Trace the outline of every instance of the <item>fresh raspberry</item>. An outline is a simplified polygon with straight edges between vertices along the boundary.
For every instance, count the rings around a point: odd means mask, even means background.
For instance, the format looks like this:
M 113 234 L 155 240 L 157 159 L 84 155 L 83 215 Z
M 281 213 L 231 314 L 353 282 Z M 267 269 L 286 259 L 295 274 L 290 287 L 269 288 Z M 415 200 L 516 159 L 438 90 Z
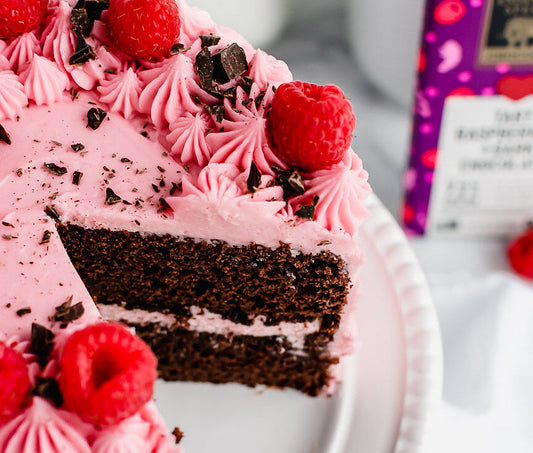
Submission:
M 119 49 L 135 58 L 155 61 L 169 56 L 172 45 L 178 42 L 181 23 L 177 4 L 175 0 L 111 0 L 108 12 L 108 28 L 110 36 Z
M 24 359 L 20 353 L 0 342 L 0 425 L 8 421 L 21 410 L 28 397 L 31 386 L 27 365 Z
M 305 171 L 312 171 L 328 168 L 341 161 L 351 142 L 356 120 L 350 103 L 339 88 L 332 85 L 323 86 L 297 81 L 280 85 L 274 97 L 267 121 L 267 128 L 270 144 L 276 155 L 292 166 Z
M 153 353 L 145 343 L 128 331 L 124 325 L 113 323 L 98 323 L 75 332 L 66 342 L 61 360 L 61 372 L 59 383 L 66 407 L 76 413 L 83 419 L 98 426 L 108 426 L 116 424 L 138 412 L 152 397 L 154 383 L 157 377 L 157 361 Z
M 8 40 L 18 35 L 32 30 L 42 23 L 47 8 L 48 0 L 2 0 L 0 3 L 0 39 L 4 40 Z
M 533 227 L 510 243 L 507 251 L 508 259 L 512 268 L 518 273 L 518 274 L 533 280 Z

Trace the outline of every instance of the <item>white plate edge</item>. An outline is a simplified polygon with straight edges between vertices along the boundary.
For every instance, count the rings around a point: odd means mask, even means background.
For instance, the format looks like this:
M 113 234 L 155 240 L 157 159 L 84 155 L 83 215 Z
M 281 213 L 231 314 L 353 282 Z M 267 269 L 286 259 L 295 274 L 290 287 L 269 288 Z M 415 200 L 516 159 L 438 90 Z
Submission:
M 430 290 L 426 278 L 406 237 L 394 218 L 381 202 L 376 195 L 372 194 L 367 201 L 366 205 L 371 214 L 363 226 L 364 233 L 368 235 L 379 254 L 383 259 L 383 264 L 390 277 L 390 281 L 398 297 L 405 335 L 406 370 L 403 410 L 398 432 L 394 453 L 422 453 L 428 439 L 431 435 L 431 427 L 442 398 L 443 370 L 443 359 L 442 344 L 438 320 Z

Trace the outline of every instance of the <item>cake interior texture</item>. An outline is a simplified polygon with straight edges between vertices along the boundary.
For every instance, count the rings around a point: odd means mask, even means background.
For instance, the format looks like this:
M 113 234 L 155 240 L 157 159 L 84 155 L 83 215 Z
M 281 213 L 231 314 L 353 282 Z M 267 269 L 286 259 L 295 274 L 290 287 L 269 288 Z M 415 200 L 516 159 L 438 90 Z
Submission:
M 297 253 L 284 243 L 273 249 L 255 244 L 232 246 L 222 241 L 197 241 L 189 238 L 84 228 L 73 225 L 57 224 L 58 233 L 75 268 L 105 317 L 127 323 L 149 344 L 158 356 L 161 377 L 168 380 L 206 381 L 217 383 L 236 382 L 251 386 L 260 384 L 281 387 L 292 387 L 311 395 L 317 395 L 330 381 L 329 367 L 338 363 L 339 358 L 332 355 L 328 347 L 338 327 L 351 283 L 344 261 L 329 251 L 313 254 Z M 283 328 L 298 326 L 301 332 Z

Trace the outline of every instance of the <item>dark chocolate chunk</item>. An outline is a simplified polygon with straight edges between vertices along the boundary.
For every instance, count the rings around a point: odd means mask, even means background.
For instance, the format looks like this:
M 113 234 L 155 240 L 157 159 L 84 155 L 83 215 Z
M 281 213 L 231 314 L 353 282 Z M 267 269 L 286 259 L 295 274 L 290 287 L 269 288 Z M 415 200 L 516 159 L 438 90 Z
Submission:
M 105 204 L 108 205 L 113 205 L 121 202 L 122 198 L 115 194 L 113 190 L 112 189 L 108 187 L 106 190 L 106 197 Z
M 0 123 L 0 142 L 3 142 L 7 144 L 7 145 L 11 145 L 12 142 L 11 141 L 10 136 L 2 125 Z
M 70 56 L 69 63 L 71 65 L 82 65 L 86 62 L 96 57 L 94 51 L 90 45 L 88 45 L 82 33 L 76 32 L 77 40 L 76 47 L 74 53 Z
M 174 434 L 176 444 L 179 444 L 183 438 L 184 436 L 183 432 L 177 427 L 176 426 L 172 432 L 173 436 Z
M 305 205 L 300 207 L 295 213 L 295 215 L 304 220 L 313 220 L 315 212 L 315 208 L 318 203 L 320 197 L 316 196 L 313 199 L 313 200 L 312 204 Z
M 83 173 L 78 171 L 75 171 L 73 174 L 72 183 L 79 186 L 81 179 L 83 175 Z
M 202 46 L 203 47 L 208 47 L 216 45 L 219 43 L 221 38 L 212 34 L 208 34 L 210 35 L 201 35 L 199 36 L 201 40 Z
M 195 69 L 198 76 L 200 80 L 201 87 L 205 90 L 210 90 L 213 85 L 213 79 L 214 65 L 212 57 L 210 51 L 205 47 L 202 51 L 197 54 L 195 62 Z
M 60 407 L 63 403 L 63 397 L 60 390 L 58 383 L 54 378 L 45 378 L 40 376 L 36 378 L 35 385 L 32 390 L 32 395 L 41 397 L 49 401 L 56 407 Z
M 243 76 L 239 81 L 238 84 L 245 92 L 248 96 L 250 94 L 253 83 L 253 79 L 247 76 Z
M 220 105 L 207 106 L 206 109 L 208 113 L 214 115 L 216 118 L 216 122 L 220 123 L 224 120 L 225 109 L 224 105 L 218 104 Z
M 94 130 L 98 129 L 103 121 L 107 115 L 107 114 L 103 109 L 97 108 L 92 108 L 88 111 L 87 115 L 88 123 L 88 127 L 89 127 Z
M 85 147 L 83 144 L 79 143 L 75 144 L 72 144 L 71 147 L 74 152 L 78 152 L 83 150 Z
M 91 21 L 85 8 L 74 8 L 71 13 L 70 19 L 72 26 L 72 30 L 76 33 L 80 34 L 85 37 L 87 37 L 91 34 L 92 25 Z
M 248 70 L 248 65 L 245 52 L 238 44 L 234 43 L 225 49 L 213 55 L 212 60 L 214 66 L 213 79 L 219 83 L 226 83 L 236 78 L 244 73 Z
M 59 214 L 56 209 L 55 206 L 51 205 L 49 205 L 45 207 L 44 212 L 51 218 L 56 222 L 60 220 L 60 218 Z
M 110 0 L 85 0 L 84 6 L 87 11 L 90 20 L 94 22 L 95 20 L 99 20 L 103 11 L 109 8 Z
M 50 242 L 50 240 L 52 232 L 48 230 L 46 230 L 45 232 L 44 230 L 43 236 L 39 244 L 40 245 L 46 244 Z
M 176 55 L 181 53 L 185 51 L 185 47 L 183 44 L 179 43 L 176 43 L 172 45 L 170 49 L 170 55 Z
M 255 193 L 259 188 L 261 183 L 261 174 L 258 169 L 254 161 L 252 161 L 249 174 L 247 181 L 247 185 L 248 189 L 251 193 Z
M 54 333 L 39 324 L 32 323 L 31 339 L 30 344 L 30 352 L 37 356 L 37 361 L 42 368 L 47 364 L 48 358 L 54 347 Z
M 31 313 L 31 308 L 29 307 L 24 307 L 26 308 L 22 308 L 16 311 L 16 315 L 20 317 L 21 317 L 27 314 Z
M 44 169 L 57 176 L 62 176 L 68 172 L 67 168 L 65 167 L 58 166 L 57 164 L 53 163 L 44 163 L 43 166 Z
M 298 171 L 291 169 L 284 170 L 276 166 L 272 166 L 272 168 L 276 173 L 275 183 L 283 188 L 285 200 L 293 196 L 304 195 L 305 189 L 302 178 Z
M 61 323 L 61 328 L 65 328 L 69 323 L 78 319 L 84 314 L 84 308 L 82 302 L 72 305 L 72 295 L 67 301 L 60 305 L 55 308 L 56 312 L 51 320 L 54 324 L 55 322 Z

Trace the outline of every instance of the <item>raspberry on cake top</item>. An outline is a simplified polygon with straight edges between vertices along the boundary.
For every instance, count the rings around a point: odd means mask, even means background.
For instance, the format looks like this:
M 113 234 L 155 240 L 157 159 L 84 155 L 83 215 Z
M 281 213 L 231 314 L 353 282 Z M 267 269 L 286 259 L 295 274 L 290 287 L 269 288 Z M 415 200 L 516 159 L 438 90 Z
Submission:
M 156 361 L 144 344 L 119 325 L 102 323 L 99 310 L 73 264 L 57 228 L 71 225 L 89 230 L 192 239 L 197 242 L 221 241 L 232 247 L 258 246 L 273 249 L 289 244 L 288 254 L 338 257 L 352 285 L 346 288 L 332 327 L 319 318 L 292 322 L 245 316 L 244 323 L 193 305 L 181 321 L 174 312 L 136 311 L 102 301 L 101 310 L 116 320 L 141 316 L 131 325 L 175 323 L 189 332 L 260 339 L 285 337 L 293 358 L 304 356 L 308 338 L 323 333 L 328 372 L 317 388 L 305 390 L 315 395 L 322 386 L 332 389 L 339 379 L 339 357 L 353 349 L 353 315 L 360 255 L 358 230 L 367 213 L 363 203 L 371 190 L 359 157 L 349 148 L 356 121 L 348 101 L 337 87 L 294 82 L 286 64 L 252 46 L 237 33 L 214 23 L 208 14 L 179 0 L 6 0 L 0 4 L 0 275 L 0 360 L 13 369 L 0 368 L 0 379 L 11 397 L 0 405 L 0 451 L 111 451 L 123 442 L 130 451 L 175 451 L 151 400 Z M 116 393 L 125 407 L 115 404 Z M 48 443 L 40 444 L 44 432 Z

